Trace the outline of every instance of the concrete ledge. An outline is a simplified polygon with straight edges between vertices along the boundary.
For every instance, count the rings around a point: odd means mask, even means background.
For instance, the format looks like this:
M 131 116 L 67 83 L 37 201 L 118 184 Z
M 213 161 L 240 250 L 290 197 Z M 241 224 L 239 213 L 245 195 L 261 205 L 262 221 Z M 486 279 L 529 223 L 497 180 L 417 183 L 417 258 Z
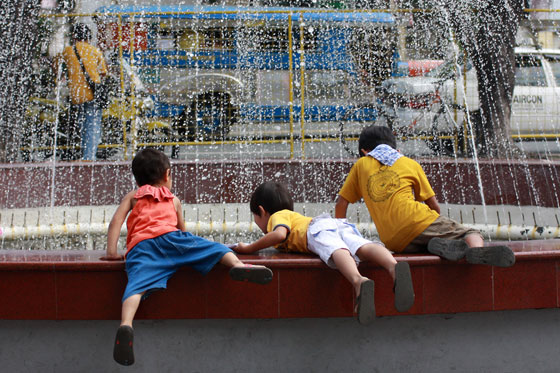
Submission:
M 141 306 L 137 315 L 137 319 L 264 319 L 352 317 L 355 299 L 350 285 L 337 271 L 329 269 L 317 257 L 281 253 L 271 250 L 258 255 L 241 255 L 244 262 L 268 265 L 274 272 L 274 280 L 266 286 L 230 281 L 226 267 L 218 266 L 205 277 L 188 268 L 181 269 L 169 282 L 167 290 L 152 294 Z M 397 255 L 397 260 L 410 262 L 416 295 L 415 304 L 407 314 L 412 315 L 545 308 L 558 308 L 560 303 L 558 291 L 560 252 L 560 240 L 508 242 L 516 254 L 516 265 L 510 268 L 501 268 L 446 261 L 432 255 Z M 120 320 L 120 303 L 126 282 L 123 262 L 100 261 L 103 251 L 25 251 L 8 250 L 0 252 L 0 292 L 4 295 L 0 309 L 0 319 L 40 320 Z M 376 283 L 377 316 L 402 315 L 394 310 L 391 278 L 380 268 L 370 264 L 362 264 L 359 269 Z

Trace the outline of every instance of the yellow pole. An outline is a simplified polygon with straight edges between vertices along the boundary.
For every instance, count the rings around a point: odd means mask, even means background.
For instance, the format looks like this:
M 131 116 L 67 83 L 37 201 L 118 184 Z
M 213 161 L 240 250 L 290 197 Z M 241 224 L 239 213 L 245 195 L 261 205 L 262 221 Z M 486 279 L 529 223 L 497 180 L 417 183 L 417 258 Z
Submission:
M 127 137 L 126 126 L 123 122 L 124 118 L 124 114 L 123 111 L 125 99 L 124 94 L 124 80 L 123 59 L 122 36 L 122 17 L 119 13 L 118 20 L 118 37 L 119 47 L 120 73 L 121 101 L 120 99 L 119 122 L 121 123 L 123 131 L 124 160 L 127 160 Z
M 131 79 L 130 87 L 131 91 L 131 95 L 130 99 L 132 116 L 131 117 L 131 135 L 132 139 L 131 144 L 131 157 L 136 153 L 138 138 L 137 133 L 138 129 L 136 124 L 137 122 L 136 104 L 135 99 L 135 88 L 133 79 Z M 132 71 L 134 65 L 134 44 L 135 32 L 133 18 L 131 18 L 129 23 L 130 27 L 130 66 Z
M 466 98 L 467 92 L 467 59 L 466 50 L 464 54 L 463 69 L 463 80 L 464 100 L 463 105 L 465 106 L 465 110 L 463 124 L 463 148 L 465 156 L 467 153 L 467 148 L 468 140 L 467 142 L 468 130 L 468 122 L 467 124 L 468 115 L 467 110 L 468 108 L 466 104 L 467 96 Z
M 293 134 L 294 124 L 293 102 L 294 98 L 293 89 L 293 56 L 292 29 L 293 25 L 292 20 L 292 14 L 289 14 L 288 21 L 288 42 L 289 64 L 289 103 L 290 137 L 290 159 L 293 159 L 294 155 L 294 138 Z
M 304 99 L 305 91 L 305 82 L 304 75 L 305 71 L 304 46 L 304 21 L 302 12 L 300 12 L 300 75 L 300 81 L 301 103 L 300 118 L 300 122 L 301 130 L 300 128 L 301 138 L 301 157 L 304 158 L 305 156 L 304 150 L 305 144 L 304 114 L 305 109 L 304 107 L 305 97 Z

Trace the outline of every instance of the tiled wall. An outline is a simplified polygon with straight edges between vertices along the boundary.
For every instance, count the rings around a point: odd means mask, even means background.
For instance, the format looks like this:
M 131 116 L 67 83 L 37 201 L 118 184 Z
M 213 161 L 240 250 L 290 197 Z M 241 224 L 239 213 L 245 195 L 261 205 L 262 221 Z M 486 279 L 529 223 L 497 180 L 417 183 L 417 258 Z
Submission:
M 234 282 L 229 278 L 227 269 L 219 264 L 205 277 L 189 268 L 182 269 L 169 281 L 167 290 L 154 293 L 142 303 L 137 315 L 138 319 L 177 319 L 254 318 L 258 319 L 297 318 L 352 317 L 355 300 L 351 286 L 338 271 L 327 268 L 318 258 L 312 256 L 270 253 L 264 256 L 240 256 L 246 262 L 270 266 L 274 273 L 274 280 L 266 285 Z M 407 314 L 432 314 L 542 308 L 557 308 L 560 304 L 558 296 L 560 252 L 560 240 L 509 242 L 516 254 L 516 264 L 509 269 L 444 261 L 437 257 L 423 254 L 397 255 L 397 260 L 410 262 L 416 297 L 415 303 Z M 2 251 L 0 255 L 0 292 L 3 296 L 0 312 L 0 319 L 82 320 L 119 319 L 121 298 L 126 282 L 123 262 L 107 262 L 98 260 L 103 253 L 99 251 Z M 394 299 L 391 280 L 387 273 L 374 265 L 362 263 L 360 267 L 361 272 L 375 281 L 376 312 L 378 316 L 399 314 L 393 306 Z

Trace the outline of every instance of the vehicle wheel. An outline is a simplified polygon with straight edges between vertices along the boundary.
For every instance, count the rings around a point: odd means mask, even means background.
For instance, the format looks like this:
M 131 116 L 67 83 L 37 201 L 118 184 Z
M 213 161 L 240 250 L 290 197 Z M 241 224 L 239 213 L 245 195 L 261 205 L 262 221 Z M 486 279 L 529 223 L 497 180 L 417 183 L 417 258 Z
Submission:
M 441 105 L 441 106 L 437 113 L 433 117 L 431 130 L 423 134 L 428 137 L 425 141 L 429 149 L 433 151 L 436 155 L 449 156 L 455 156 L 462 153 L 462 146 L 464 137 L 462 125 L 461 126 L 454 122 L 452 110 L 457 110 L 464 111 L 464 108 L 458 105 Z
M 175 141 L 203 141 L 224 140 L 231 130 L 231 126 L 237 122 L 238 108 L 231 104 L 230 94 L 221 92 L 212 92 L 198 96 L 181 114 L 173 123 L 173 130 Z M 179 146 L 173 145 L 171 154 L 172 158 L 177 158 L 179 153 Z
M 231 105 L 229 94 L 221 92 L 213 92 L 199 96 L 191 105 L 191 119 L 188 123 L 188 134 L 196 139 L 204 141 L 213 140 L 222 140 L 226 137 L 237 118 L 237 109 Z
M 455 144 L 454 136 L 455 138 L 456 134 L 454 133 L 442 133 L 434 132 L 436 133 L 425 134 L 432 138 L 426 139 L 425 142 L 429 149 L 437 155 L 449 156 L 453 156 L 458 153 Z M 457 143 L 461 143 L 461 141 L 457 141 Z

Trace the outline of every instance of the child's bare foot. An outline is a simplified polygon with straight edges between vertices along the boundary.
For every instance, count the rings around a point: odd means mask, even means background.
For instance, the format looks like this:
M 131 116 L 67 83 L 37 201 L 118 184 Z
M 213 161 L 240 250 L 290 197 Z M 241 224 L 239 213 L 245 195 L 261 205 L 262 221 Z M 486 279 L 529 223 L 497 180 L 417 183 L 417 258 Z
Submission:
M 268 268 L 264 266 L 258 265 L 245 264 L 241 263 L 232 267 L 229 272 L 230 277 L 234 280 L 239 281 L 246 281 L 264 285 L 268 283 L 272 280 L 273 276 L 272 271 Z
M 356 299 L 357 316 L 359 323 L 363 325 L 367 325 L 374 321 L 375 317 L 375 311 L 374 288 L 374 281 L 370 279 L 367 279 L 361 283 L 360 288 L 360 292 Z

